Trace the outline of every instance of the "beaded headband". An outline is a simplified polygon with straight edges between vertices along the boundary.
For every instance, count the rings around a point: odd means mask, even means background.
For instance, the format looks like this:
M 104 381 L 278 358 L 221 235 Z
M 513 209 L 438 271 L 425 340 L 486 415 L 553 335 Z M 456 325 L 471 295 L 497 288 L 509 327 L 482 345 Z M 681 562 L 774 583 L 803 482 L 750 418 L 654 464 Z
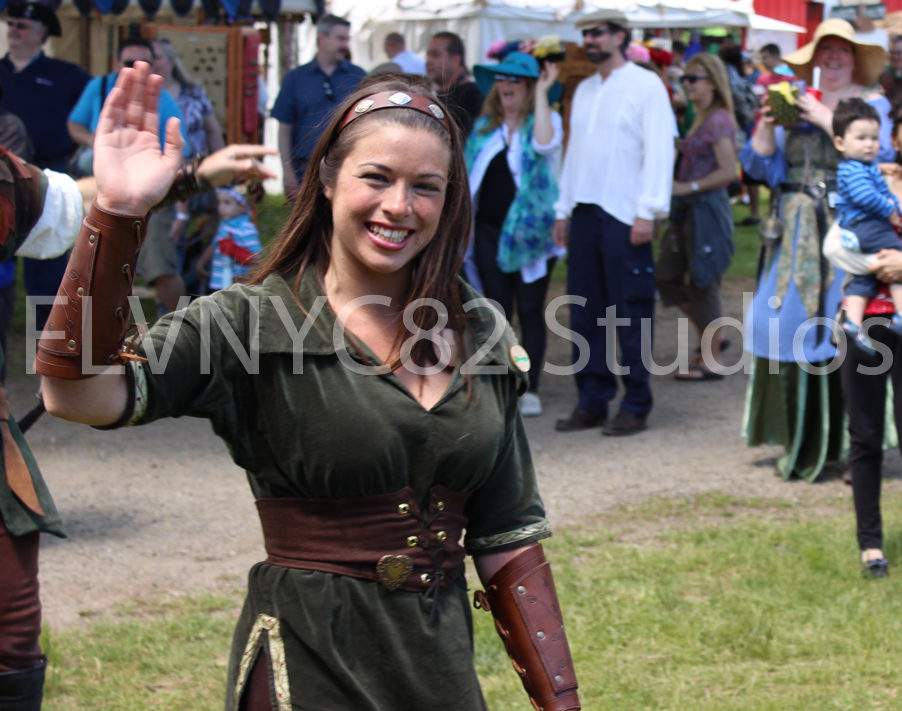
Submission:
M 414 93 L 387 91 L 371 95 L 360 101 L 349 110 L 342 122 L 339 132 L 355 119 L 380 109 L 393 108 L 407 108 L 416 110 L 429 116 L 436 120 L 450 133 L 451 131 L 450 123 L 445 111 L 435 102 L 424 96 Z

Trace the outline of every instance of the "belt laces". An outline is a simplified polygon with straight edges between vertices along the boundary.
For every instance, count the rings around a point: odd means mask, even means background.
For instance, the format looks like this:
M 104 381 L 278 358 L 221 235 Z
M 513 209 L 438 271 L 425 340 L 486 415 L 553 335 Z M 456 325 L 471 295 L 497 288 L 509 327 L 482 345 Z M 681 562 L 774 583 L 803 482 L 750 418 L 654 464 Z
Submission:
M 447 558 L 448 553 L 442 541 L 438 541 L 432 551 L 432 560 L 433 572 L 429 574 L 430 579 L 429 586 L 421 599 L 422 610 L 426 611 L 428 601 L 432 602 L 430 613 L 427 622 L 427 626 L 433 626 L 436 621 L 439 607 L 441 582 L 445 574 L 441 567 Z M 440 514 L 440 512 L 434 515 L 425 525 L 426 529 L 431 533 L 431 528 Z M 428 548 L 421 543 L 420 547 L 429 552 Z

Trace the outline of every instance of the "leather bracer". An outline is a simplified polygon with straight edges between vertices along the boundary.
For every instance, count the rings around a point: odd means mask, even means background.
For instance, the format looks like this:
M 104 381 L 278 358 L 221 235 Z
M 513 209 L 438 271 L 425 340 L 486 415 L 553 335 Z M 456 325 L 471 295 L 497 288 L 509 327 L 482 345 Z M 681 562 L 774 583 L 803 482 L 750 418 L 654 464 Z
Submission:
M 581 709 L 577 694 L 578 685 L 549 564 L 545 559 L 541 543 L 530 546 L 501 568 L 493 577 L 485 592 L 478 591 L 475 596 L 475 606 L 492 612 L 495 619 L 495 626 L 535 708 L 540 711 L 573 711 Z
M 83 379 L 97 374 L 83 371 L 86 359 L 91 366 L 102 367 L 124 362 L 127 354 L 123 354 L 122 349 L 128 327 L 130 308 L 128 300 L 136 273 L 138 253 L 146 233 L 147 217 L 110 213 L 100 208 L 95 201 L 84 221 L 73 248 L 58 294 L 38 344 L 34 370 L 41 375 L 69 379 Z M 85 346 L 83 339 L 86 316 L 90 326 L 91 349 L 87 359 L 82 356 Z M 84 312 L 90 302 L 90 313 Z

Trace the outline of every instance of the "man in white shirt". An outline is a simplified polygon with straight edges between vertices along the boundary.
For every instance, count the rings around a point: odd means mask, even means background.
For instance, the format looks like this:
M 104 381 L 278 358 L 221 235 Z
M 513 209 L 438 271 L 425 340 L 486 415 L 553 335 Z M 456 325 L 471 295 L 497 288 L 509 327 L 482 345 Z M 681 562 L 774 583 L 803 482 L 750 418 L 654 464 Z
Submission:
M 675 122 L 665 87 L 658 76 L 627 60 L 625 54 L 630 38 L 625 15 L 615 10 L 600 10 L 583 17 L 576 25 L 582 29 L 587 56 L 599 71 L 581 82 L 575 92 L 571 111 L 569 141 L 559 186 L 554 239 L 559 245 L 566 246 L 569 219 L 568 293 L 586 299 L 584 307 L 571 303 L 571 328 L 589 343 L 588 363 L 575 374 L 580 398 L 571 416 L 556 423 L 558 431 L 575 431 L 600 426 L 605 435 L 628 435 L 644 430 L 653 403 L 648 371 L 642 361 L 642 319 L 653 318 L 655 293 L 654 266 L 651 243 L 655 218 L 668 215 L 673 174 Z M 622 356 L 619 365 L 613 333 L 609 338 L 605 320 L 607 307 L 616 307 L 616 334 Z M 616 375 L 620 375 L 626 391 L 616 416 L 608 421 L 608 405 L 619 389 Z M 574 343 L 574 362 L 578 362 L 581 348 Z M 652 338 L 649 326 L 645 338 Z
M 425 60 L 414 52 L 406 49 L 406 41 L 403 35 L 394 31 L 385 38 L 384 46 L 385 52 L 391 62 L 397 63 L 405 74 L 425 75 L 426 71 Z

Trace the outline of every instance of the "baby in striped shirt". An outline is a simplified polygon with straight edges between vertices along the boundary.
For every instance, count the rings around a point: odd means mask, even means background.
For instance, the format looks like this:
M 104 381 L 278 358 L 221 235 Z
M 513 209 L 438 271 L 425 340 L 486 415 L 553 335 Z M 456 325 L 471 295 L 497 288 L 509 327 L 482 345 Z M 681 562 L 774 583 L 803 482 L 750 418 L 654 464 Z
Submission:
M 899 201 L 891 192 L 878 167 L 874 163 L 880 147 L 879 136 L 880 118 L 875 108 L 860 98 L 841 100 L 833 116 L 834 146 L 844 156 L 837 169 L 837 196 L 836 206 L 840 225 L 843 229 L 843 245 L 848 249 L 856 249 L 866 254 L 875 254 L 883 249 L 902 250 L 902 244 L 895 228 L 901 226 Z M 865 350 L 873 351 L 870 341 L 860 328 L 868 301 L 877 294 L 881 283 L 874 274 L 854 275 L 845 287 L 846 322 L 842 328 Z M 902 283 L 889 284 L 896 311 L 889 328 L 902 336 Z
M 214 239 L 198 261 L 197 270 L 202 277 L 208 263 L 212 262 L 209 274 L 207 293 L 227 288 L 251 271 L 253 261 L 262 249 L 257 228 L 250 217 L 247 197 L 232 187 L 217 188 L 216 193 L 220 223 Z

